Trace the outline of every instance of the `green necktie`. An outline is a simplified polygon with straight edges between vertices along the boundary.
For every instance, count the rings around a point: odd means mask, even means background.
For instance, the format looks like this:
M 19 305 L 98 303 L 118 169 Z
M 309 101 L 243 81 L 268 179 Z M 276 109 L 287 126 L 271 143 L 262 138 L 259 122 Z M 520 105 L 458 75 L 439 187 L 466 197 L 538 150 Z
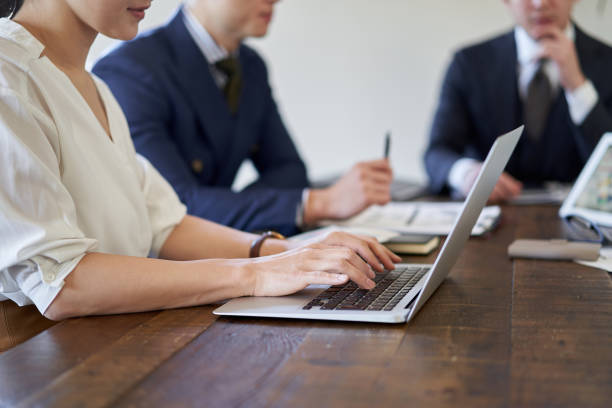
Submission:
M 216 68 L 223 72 L 227 77 L 227 81 L 224 87 L 223 92 L 229 105 L 230 111 L 234 114 L 237 112 L 239 104 L 242 84 L 242 76 L 240 63 L 237 57 L 229 56 L 231 57 L 226 58 L 215 63 Z

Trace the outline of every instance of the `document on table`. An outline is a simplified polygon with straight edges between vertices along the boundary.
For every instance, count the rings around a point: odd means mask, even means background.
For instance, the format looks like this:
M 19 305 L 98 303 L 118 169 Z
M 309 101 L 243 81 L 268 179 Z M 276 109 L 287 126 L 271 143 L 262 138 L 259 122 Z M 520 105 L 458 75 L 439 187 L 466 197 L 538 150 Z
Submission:
M 315 237 L 321 234 L 327 233 L 335 231 L 340 231 L 358 235 L 365 235 L 374 237 L 380 242 L 385 242 L 401 234 L 399 232 L 387 229 L 364 227 L 351 227 L 335 225 L 330 225 L 325 227 L 309 231 L 295 235 L 289 238 L 290 241 L 302 242 Z
M 612 247 L 603 247 L 600 251 L 600 258 L 596 261 L 582 261 L 576 260 L 577 263 L 588 266 L 604 270 L 612 274 Z
M 568 195 L 572 186 L 571 184 L 552 182 L 550 182 L 545 184 L 542 188 L 525 188 L 520 195 L 514 199 L 510 200 L 509 204 L 518 205 L 549 204 L 561 204 Z
M 403 233 L 408 233 L 438 235 L 445 235 L 449 234 L 463 206 L 463 202 L 392 202 L 384 206 L 372 206 L 356 216 L 340 222 L 334 220 L 333 224 L 343 227 L 363 227 L 388 229 Z M 481 235 L 495 226 L 501 214 L 500 206 L 487 206 L 482 211 L 472 231 L 472 235 Z M 327 225 L 332 224 L 330 221 Z

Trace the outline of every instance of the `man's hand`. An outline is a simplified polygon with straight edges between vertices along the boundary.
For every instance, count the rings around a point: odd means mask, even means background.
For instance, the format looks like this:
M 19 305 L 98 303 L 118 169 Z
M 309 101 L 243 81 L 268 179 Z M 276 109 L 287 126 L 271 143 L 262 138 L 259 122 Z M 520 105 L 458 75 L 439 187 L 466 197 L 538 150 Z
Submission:
M 328 188 L 311 190 L 304 211 L 304 222 L 311 225 L 325 219 L 344 219 L 357 214 L 373 204 L 383 205 L 391 201 L 390 190 L 390 185 L 393 177 L 391 168 L 387 159 L 381 159 L 372 161 L 358 163 L 336 183 Z
M 541 33 L 538 37 L 538 42 L 541 47 L 539 58 L 552 60 L 559 68 L 561 86 L 569 91 L 573 91 L 585 83 L 586 79 L 580 66 L 574 42 L 569 39 L 561 29 L 551 26 Z
M 510 175 L 507 172 L 502 173 L 489 198 L 489 203 L 496 203 L 505 202 L 510 200 L 516 197 L 521 194 L 522 188 L 522 183 L 514 178 Z
M 503 172 L 500 176 L 489 198 L 489 203 L 499 203 L 511 200 L 521 194 L 522 190 L 522 183 L 514 178 L 506 172 Z M 464 182 L 460 192 L 465 197 L 468 195 L 480 172 L 483 163 L 474 163 L 464 175 Z

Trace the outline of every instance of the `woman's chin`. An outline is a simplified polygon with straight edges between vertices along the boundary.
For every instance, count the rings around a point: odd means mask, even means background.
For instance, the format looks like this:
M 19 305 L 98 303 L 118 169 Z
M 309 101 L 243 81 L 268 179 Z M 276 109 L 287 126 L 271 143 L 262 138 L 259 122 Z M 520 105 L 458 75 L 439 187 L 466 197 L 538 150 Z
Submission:
M 132 27 L 123 27 L 119 29 L 110 30 L 106 31 L 100 31 L 100 33 L 110 38 L 111 38 L 123 41 L 127 41 L 133 39 L 138 33 L 138 26 L 136 25 Z

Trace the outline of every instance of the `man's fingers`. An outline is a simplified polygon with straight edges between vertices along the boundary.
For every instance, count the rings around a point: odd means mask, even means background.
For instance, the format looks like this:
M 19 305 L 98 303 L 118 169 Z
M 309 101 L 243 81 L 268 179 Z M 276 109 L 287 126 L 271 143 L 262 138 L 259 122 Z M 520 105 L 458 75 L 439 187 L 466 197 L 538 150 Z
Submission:
M 361 162 L 356 165 L 357 167 L 362 169 L 362 171 L 367 171 L 383 173 L 387 174 L 392 175 L 392 169 L 387 159 L 380 159 L 371 161 Z
M 391 201 L 390 191 L 379 190 L 375 190 L 365 193 L 365 204 L 368 206 L 374 204 L 380 205 L 384 205 Z
M 498 181 L 498 183 L 505 194 L 510 197 L 513 197 L 521 193 L 522 188 L 522 184 L 511 176 L 506 173 L 502 173 Z
M 493 190 L 489 198 L 489 201 L 493 203 L 495 203 L 501 201 L 502 201 L 502 194 L 500 191 L 500 187 L 497 185 L 496 185 Z
M 533 34 L 537 42 L 541 43 L 548 40 L 557 40 L 563 37 L 564 35 L 563 31 L 558 27 L 553 25 L 550 25 L 539 28 L 536 28 Z
M 376 171 L 369 171 L 362 174 L 362 179 L 365 183 L 377 185 L 383 185 L 388 186 L 392 183 L 392 178 L 390 174 L 382 172 Z

